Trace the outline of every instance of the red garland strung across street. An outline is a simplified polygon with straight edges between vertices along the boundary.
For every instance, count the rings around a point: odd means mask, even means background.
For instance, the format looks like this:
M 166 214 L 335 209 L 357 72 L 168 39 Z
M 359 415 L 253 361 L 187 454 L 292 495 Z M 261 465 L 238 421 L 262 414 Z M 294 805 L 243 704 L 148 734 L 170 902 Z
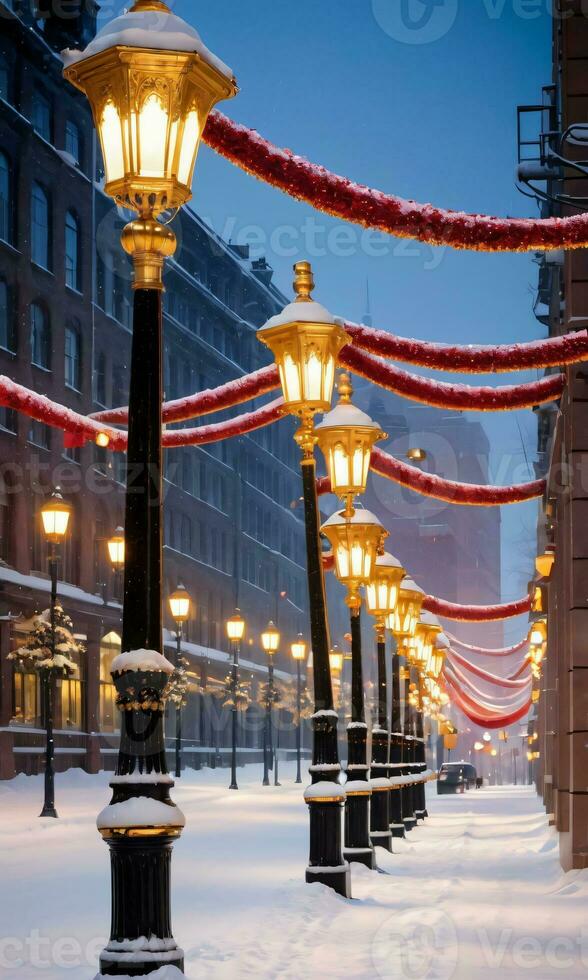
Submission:
M 479 697 L 470 689 L 463 685 L 450 666 L 444 670 L 444 677 L 449 681 L 471 708 L 482 711 L 491 715 L 516 710 L 527 701 L 531 693 L 531 686 L 527 685 L 527 690 L 517 692 L 516 697 L 511 698 L 509 702 L 504 704 L 500 701 L 489 700 L 486 696 Z
M 508 727 L 522 719 L 529 711 L 532 703 L 531 698 L 519 709 L 515 712 L 509 715 L 491 715 L 476 711 L 469 707 L 460 694 L 457 688 L 452 685 L 450 679 L 445 677 L 446 685 L 446 691 L 453 702 L 471 722 L 482 728 L 495 729 Z
M 454 504 L 476 506 L 495 506 L 518 503 L 543 496 L 546 484 L 544 479 L 523 484 L 499 487 L 470 484 L 447 480 L 432 474 L 425 473 L 417 468 L 403 462 L 376 447 L 372 450 L 371 469 L 380 476 L 390 479 L 423 495 Z
M 323 212 L 362 226 L 381 230 L 395 236 L 413 239 L 433 245 L 445 245 L 458 249 L 508 252 L 586 247 L 588 243 L 588 213 L 566 218 L 532 219 L 509 219 L 446 210 L 385 194 L 337 175 L 296 155 L 290 150 L 275 147 L 256 132 L 230 120 L 217 110 L 210 114 L 204 133 L 204 139 L 212 149 L 252 175 Z
M 456 651 L 450 650 L 447 657 L 448 661 L 454 666 L 457 665 L 472 674 L 494 685 L 512 689 L 519 689 L 525 687 L 529 679 L 516 679 L 502 678 L 471 663 L 466 659 L 460 656 Z M 525 664 L 528 665 L 528 660 Z
M 561 374 L 550 375 L 536 382 L 493 388 L 489 386 L 476 387 L 442 382 L 412 374 L 395 367 L 372 355 L 349 345 L 341 350 L 339 357 L 341 363 L 357 374 L 388 390 L 411 400 L 436 407 L 462 411 L 468 410 L 483 411 L 502 411 L 529 408 L 559 399 L 565 387 L 565 376 Z
M 208 390 L 183 398 L 165 403 L 162 410 L 163 423 L 186 421 L 199 416 L 214 413 L 245 402 L 280 388 L 279 374 L 276 365 L 272 364 L 257 371 L 224 384 L 214 389 Z M 98 421 L 125 425 L 128 421 L 128 408 L 122 407 L 97 413 L 91 417 Z
M 584 330 L 562 336 L 520 344 L 505 345 L 463 346 L 440 344 L 397 336 L 388 332 L 344 321 L 343 326 L 355 346 L 376 355 L 430 369 L 464 373 L 501 373 L 532 369 L 541 369 L 577 363 L 588 359 L 588 332 Z
M 502 695 L 492 695 L 491 702 L 489 693 L 480 690 L 471 680 L 452 663 L 447 662 L 446 667 L 446 673 L 450 669 L 453 678 L 463 693 L 467 693 L 475 700 L 480 699 L 480 703 L 485 709 L 497 711 L 508 708 L 513 709 L 519 706 L 522 696 L 527 697 L 532 685 L 532 679 L 530 674 L 522 689 Z
M 522 599 L 510 603 L 482 606 L 475 606 L 458 604 L 439 599 L 431 596 L 426 596 L 422 607 L 435 615 L 454 621 L 463 622 L 490 622 L 503 620 L 526 614 L 531 611 L 531 598 L 527 595 Z
M 509 657 L 525 648 L 529 644 L 528 636 L 515 645 L 509 647 L 492 649 L 468 644 L 456 637 L 446 630 L 445 632 L 450 641 L 464 649 L 469 651 L 487 656 L 504 657 Z

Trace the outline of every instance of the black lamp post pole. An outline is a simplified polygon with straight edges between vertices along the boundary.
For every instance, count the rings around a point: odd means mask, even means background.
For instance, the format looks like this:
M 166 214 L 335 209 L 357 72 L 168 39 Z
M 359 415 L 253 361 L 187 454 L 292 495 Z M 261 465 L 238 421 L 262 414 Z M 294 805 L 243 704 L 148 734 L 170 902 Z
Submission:
M 415 770 L 418 775 L 422 775 L 426 770 L 426 750 L 424 732 L 424 716 L 422 708 L 422 704 L 423 686 L 421 677 L 419 673 L 418 683 L 419 687 L 419 708 L 416 712 L 415 737 Z M 425 783 L 421 781 L 416 786 L 415 815 L 418 821 L 424 821 L 428 816 L 426 805 L 426 794 Z
M 402 755 L 403 749 L 403 741 L 400 690 L 400 657 L 395 643 L 392 659 L 392 694 L 391 717 L 390 754 L 390 776 L 400 776 L 403 771 Z M 403 790 L 392 791 L 390 798 L 390 828 L 393 837 L 400 838 L 405 837 L 405 825 L 403 819 Z
M 368 777 L 369 767 L 367 760 L 367 725 L 365 721 L 365 705 L 362 660 L 361 627 L 361 612 L 359 608 L 352 610 L 350 621 L 352 642 L 352 675 L 351 720 L 347 728 L 348 744 L 348 757 L 345 814 L 345 835 L 344 856 L 348 861 L 361 863 L 371 869 L 376 867 L 375 851 L 370 839 L 370 806 L 371 788 Z
M 237 737 L 238 719 L 237 700 L 240 646 L 238 641 L 232 640 L 233 648 L 232 679 L 231 688 L 232 686 L 232 736 L 231 759 L 231 783 L 229 788 L 232 790 L 238 790 L 237 775 Z
M 410 672 L 407 665 L 404 672 L 404 727 L 403 750 L 403 775 L 413 776 L 412 751 L 414 743 L 413 734 L 413 722 L 412 709 L 409 698 L 410 688 Z M 411 784 L 404 787 L 402 800 L 403 810 L 403 820 L 407 833 L 415 828 L 416 822 L 414 799 L 414 788 Z
M 41 684 L 43 699 L 46 740 L 44 784 L 44 804 L 40 817 L 58 818 L 55 806 L 54 739 L 53 725 L 54 701 L 54 673 L 52 669 L 42 669 L 41 674 Z M 55 543 L 50 542 L 49 566 L 51 582 L 50 609 L 51 655 L 55 658 L 55 616 L 57 596 L 57 584 L 58 562 L 57 547 Z
M 389 736 L 387 714 L 386 642 L 384 627 L 378 623 L 376 627 L 377 652 L 378 720 L 372 729 L 372 755 L 371 774 L 372 796 L 371 801 L 370 834 L 372 844 L 383 848 L 388 851 L 392 851 L 392 839 L 389 814 L 390 798 L 390 784 L 388 776 L 389 754 Z
M 180 701 L 176 704 L 175 717 L 175 777 L 180 779 L 182 770 L 182 705 Z M 181 663 L 182 624 L 179 620 L 176 624 L 176 660 L 175 664 L 177 671 L 180 667 Z
M 161 427 L 162 382 L 162 322 L 163 260 L 176 249 L 173 232 L 147 215 L 124 228 L 123 247 L 133 256 L 135 268 L 134 321 L 130 386 L 125 537 L 125 560 L 122 652 L 153 651 L 155 668 L 143 669 L 139 661 L 113 673 L 121 716 L 121 738 L 111 804 L 99 817 L 98 826 L 111 851 L 112 913 L 110 940 L 100 959 L 101 975 L 145 975 L 169 965 L 183 970 L 183 951 L 176 946 L 171 929 L 170 890 L 171 851 L 185 820 L 169 796 L 171 781 L 167 771 L 163 720 L 170 665 L 157 657 L 163 653 L 162 620 L 162 466 Z M 137 807 L 136 800 L 158 812 L 152 830 L 134 827 L 132 813 Z M 117 804 L 117 825 L 107 812 Z M 148 773 L 156 781 L 147 783 L 141 777 Z
M 301 684 L 301 664 L 298 658 L 296 662 L 297 670 L 297 717 L 296 740 L 297 764 L 296 783 L 302 783 L 301 772 L 301 697 L 302 693 Z
M 270 786 L 270 781 L 269 777 L 270 761 L 271 718 L 271 702 L 273 690 L 273 666 L 270 653 L 268 655 L 268 681 L 266 693 L 265 719 L 264 722 L 264 763 L 263 786 Z
M 306 417 L 295 438 L 302 451 L 302 472 L 306 541 L 311 643 L 313 655 L 314 699 L 312 764 L 311 769 L 312 784 L 304 791 L 310 818 L 310 853 L 306 876 L 307 883 L 321 882 L 345 897 L 351 897 L 350 866 L 344 862 L 342 851 L 341 810 L 345 800 L 345 791 L 338 783 L 340 773 L 337 732 L 338 717 L 334 707 L 329 657 L 329 638 L 320 535 L 319 511 L 316 485 L 315 438 L 312 417 Z

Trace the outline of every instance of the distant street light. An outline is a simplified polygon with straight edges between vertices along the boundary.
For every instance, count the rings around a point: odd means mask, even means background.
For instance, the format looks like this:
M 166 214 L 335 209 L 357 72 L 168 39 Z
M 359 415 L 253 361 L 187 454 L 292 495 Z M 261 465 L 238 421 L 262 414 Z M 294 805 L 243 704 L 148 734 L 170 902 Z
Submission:
M 227 620 L 226 627 L 227 635 L 233 656 L 231 679 L 232 705 L 231 707 L 232 721 L 231 781 L 229 789 L 238 790 L 237 775 L 237 732 L 238 710 L 237 705 L 239 674 L 239 662 L 240 648 L 245 630 L 245 622 L 238 608 L 234 615 Z
M 191 609 L 191 596 L 181 583 L 169 597 L 169 604 L 171 613 L 176 625 L 176 647 L 175 666 L 177 672 L 181 669 L 181 649 L 183 625 L 190 617 Z M 176 704 L 175 762 L 175 776 L 180 779 L 182 770 L 182 705 L 180 699 Z
M 56 613 L 59 549 L 68 531 L 72 509 L 71 505 L 64 500 L 59 491 L 55 490 L 50 499 L 41 508 L 41 519 L 44 533 L 49 545 L 49 557 L 48 561 L 51 581 L 50 605 L 51 659 L 54 660 L 56 652 Z M 55 751 L 53 730 L 54 720 L 54 672 L 49 668 L 43 668 L 40 673 L 44 708 L 44 716 L 46 740 L 44 786 L 44 804 L 40 816 L 56 818 L 54 783 L 55 778 L 54 767 L 54 755 Z
M 297 766 L 296 783 L 302 783 L 301 772 L 301 662 L 305 660 L 307 647 L 302 634 L 299 634 L 297 640 L 291 644 L 291 654 L 296 663 L 297 677 L 297 717 L 296 740 Z
M 264 733 L 264 762 L 263 785 L 266 786 L 270 785 L 269 774 L 269 768 L 276 764 L 274 759 L 270 764 L 270 749 L 272 734 L 272 712 L 274 696 L 274 674 L 273 657 L 277 653 L 280 642 L 280 633 L 271 620 L 261 637 L 262 646 L 268 657 L 268 682 L 266 694 L 266 709 Z

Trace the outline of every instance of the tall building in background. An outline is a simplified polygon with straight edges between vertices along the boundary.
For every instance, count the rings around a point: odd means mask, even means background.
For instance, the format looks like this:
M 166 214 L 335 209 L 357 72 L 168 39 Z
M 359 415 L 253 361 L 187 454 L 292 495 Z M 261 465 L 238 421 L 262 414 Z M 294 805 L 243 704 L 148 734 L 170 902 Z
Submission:
M 125 220 L 102 191 L 102 170 L 87 102 L 63 80 L 59 49 L 85 45 L 95 32 L 97 5 L 87 2 L 78 18 L 49 13 L 40 22 L 32 19 L 30 2 L 3 3 L 0 56 L 0 373 L 84 415 L 127 403 L 131 338 L 131 267 L 119 244 Z M 116 754 L 110 737 L 118 723 L 109 666 L 120 649 L 121 608 L 119 591 L 108 560 L 107 540 L 124 520 L 124 457 L 90 445 L 65 451 L 62 433 L 7 410 L 0 410 L 0 778 L 39 770 L 42 764 L 42 714 L 36 675 L 16 672 L 6 655 L 30 633 L 34 615 L 48 606 L 47 553 L 39 518 L 40 505 L 56 484 L 72 505 L 71 532 L 64 549 L 58 593 L 87 649 L 71 679 L 62 682 L 57 700 L 57 765 L 111 768 Z M 226 443 L 167 452 L 165 476 L 165 596 L 181 581 L 194 598 L 194 617 L 187 625 L 185 649 L 190 661 L 190 699 L 185 714 L 186 755 L 193 764 L 222 748 L 226 738 L 224 685 L 228 662 L 224 623 L 238 605 L 248 622 L 242 663 L 254 697 L 268 670 L 259 633 L 272 618 L 283 634 L 283 649 L 276 659 L 278 680 L 290 681 L 289 644 L 308 624 L 298 457 L 290 419 L 264 430 Z M 172 399 L 213 387 L 264 366 L 270 360 L 254 331 L 288 302 L 272 284 L 272 270 L 263 259 L 250 261 L 247 249 L 222 241 L 188 208 L 174 221 L 180 247 L 167 272 L 164 321 L 166 398 Z M 259 749 L 259 726 L 246 725 L 240 744 Z M 174 648 L 173 626 L 166 607 L 166 646 Z

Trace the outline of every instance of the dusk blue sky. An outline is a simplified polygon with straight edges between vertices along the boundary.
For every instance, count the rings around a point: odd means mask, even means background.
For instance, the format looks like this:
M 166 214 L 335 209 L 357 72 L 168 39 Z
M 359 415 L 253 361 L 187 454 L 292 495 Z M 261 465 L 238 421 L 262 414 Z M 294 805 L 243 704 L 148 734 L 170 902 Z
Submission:
M 336 171 L 383 190 L 446 207 L 504 215 L 535 216 L 535 205 L 515 190 L 516 104 L 536 102 L 550 79 L 551 19 L 547 0 L 325 0 L 224 0 L 214 3 L 177 0 L 172 9 L 198 27 L 205 43 L 234 69 L 241 89 L 239 96 L 220 108 L 237 120 L 258 129 L 264 136 Z M 358 320 L 363 315 L 368 278 L 374 325 L 410 336 L 463 343 L 523 341 L 545 334 L 531 312 L 537 276 L 532 257 L 490 255 L 434 249 L 375 235 L 371 242 L 382 255 L 365 254 L 361 229 L 355 229 L 355 246 L 344 240 L 344 254 L 335 254 L 332 235 L 350 227 L 325 217 L 244 174 L 203 147 L 196 172 L 194 207 L 224 236 L 240 240 L 247 229 L 275 269 L 278 285 L 289 294 L 292 262 L 309 256 L 314 263 L 318 298 L 336 313 Z M 503 598 L 518 597 L 528 581 L 536 507 L 503 508 Z M 482 417 L 495 449 L 492 464 L 496 473 L 503 453 L 512 453 L 512 463 L 496 482 L 528 479 L 520 432 L 532 461 L 536 429 L 531 411 Z M 308 254 L 312 240 L 302 230 L 309 220 L 315 230 L 318 254 Z M 412 29 L 399 18 L 403 10 L 414 20 Z M 497 381 L 503 384 L 521 376 L 502 376 Z M 413 26 L 419 18 L 425 26 L 419 31 Z

